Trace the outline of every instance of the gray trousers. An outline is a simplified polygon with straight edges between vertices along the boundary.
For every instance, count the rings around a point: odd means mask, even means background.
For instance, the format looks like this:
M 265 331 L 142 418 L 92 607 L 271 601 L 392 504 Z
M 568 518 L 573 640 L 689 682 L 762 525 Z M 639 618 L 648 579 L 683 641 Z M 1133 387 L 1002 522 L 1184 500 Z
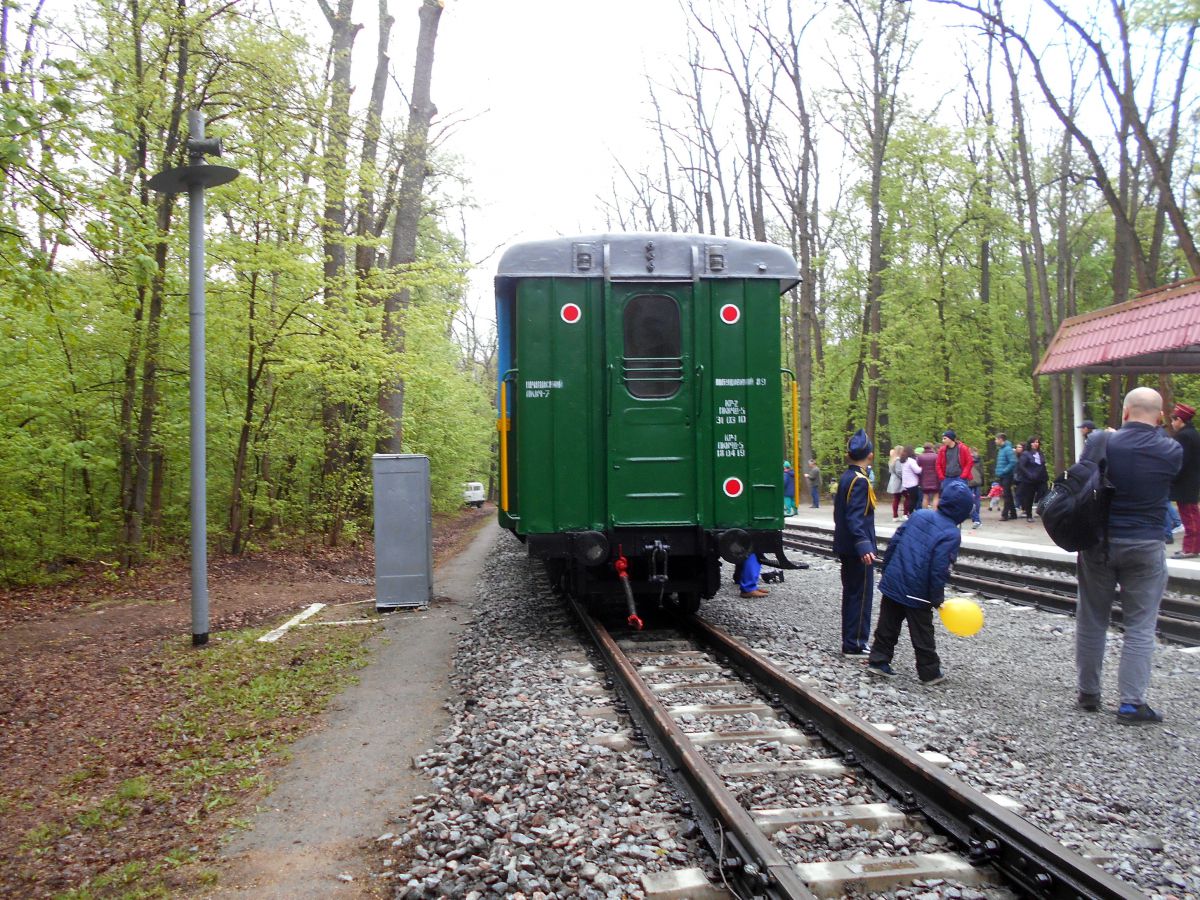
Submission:
M 1164 543 L 1160 540 L 1109 541 L 1107 561 L 1102 546 L 1078 554 L 1078 601 L 1076 631 L 1076 662 L 1078 691 L 1099 695 L 1109 619 L 1114 600 L 1120 600 L 1124 628 L 1124 637 L 1118 674 L 1118 687 L 1121 703 L 1145 704 L 1150 681 L 1157 615 L 1168 578 Z

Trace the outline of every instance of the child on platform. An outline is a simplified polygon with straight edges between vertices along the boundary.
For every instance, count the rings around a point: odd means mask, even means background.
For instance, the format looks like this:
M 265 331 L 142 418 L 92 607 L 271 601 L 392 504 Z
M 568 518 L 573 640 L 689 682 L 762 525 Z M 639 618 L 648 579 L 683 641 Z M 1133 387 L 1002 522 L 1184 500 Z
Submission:
M 996 511 L 999 507 L 1003 500 L 1003 489 L 998 481 L 993 481 L 992 485 L 987 495 L 989 502 L 989 511 Z
M 959 525 L 971 516 L 974 499 L 972 490 L 962 480 L 950 479 L 945 483 L 937 509 L 919 509 L 893 534 L 883 559 L 880 591 L 882 595 L 878 620 L 868 660 L 868 673 L 882 677 L 896 677 L 891 663 L 902 626 L 907 622 L 916 660 L 918 676 L 923 684 L 932 685 L 945 680 L 936 649 L 932 610 L 943 603 L 945 588 L 961 542 Z

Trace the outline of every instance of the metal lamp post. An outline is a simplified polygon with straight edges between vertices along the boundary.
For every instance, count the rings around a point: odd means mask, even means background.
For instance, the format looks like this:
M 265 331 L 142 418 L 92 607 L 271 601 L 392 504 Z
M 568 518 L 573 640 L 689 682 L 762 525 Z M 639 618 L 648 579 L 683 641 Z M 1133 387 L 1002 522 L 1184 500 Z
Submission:
M 205 122 L 202 111 L 192 109 L 188 115 L 190 137 L 187 142 L 189 165 L 165 170 L 152 177 L 147 184 L 151 189 L 164 193 L 179 193 L 186 190 L 189 198 L 189 286 L 190 394 L 191 586 L 192 646 L 207 644 L 209 633 L 206 526 L 205 324 L 205 189 L 230 182 L 240 175 L 237 169 L 203 163 L 206 155 L 221 155 L 221 140 L 204 138 Z

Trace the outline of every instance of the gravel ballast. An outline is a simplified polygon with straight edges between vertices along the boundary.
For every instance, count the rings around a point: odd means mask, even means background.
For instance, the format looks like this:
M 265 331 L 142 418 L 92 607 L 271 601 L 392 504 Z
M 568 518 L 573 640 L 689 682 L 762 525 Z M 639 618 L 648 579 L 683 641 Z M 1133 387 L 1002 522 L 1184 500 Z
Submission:
M 981 790 L 1018 799 L 1027 819 L 1154 897 L 1200 898 L 1200 656 L 1159 645 L 1149 701 L 1166 716 L 1164 725 L 1137 728 L 1120 725 L 1113 714 L 1120 633 L 1112 633 L 1105 669 L 1105 713 L 1087 713 L 1074 708 L 1073 619 L 985 600 L 986 627 L 972 639 L 956 638 L 936 626 L 947 682 L 930 688 L 918 684 L 908 639 L 903 633 L 893 664 L 901 677 L 884 681 L 867 675 L 862 660 L 839 655 L 839 584 L 837 563 L 811 558 L 812 569 L 792 573 L 760 600 L 742 600 L 729 588 L 704 604 L 701 612 L 799 676 L 816 677 L 820 689 L 870 721 L 896 724 L 897 738 L 915 750 L 936 750 L 952 758 L 949 771 Z M 436 788 L 378 840 L 386 858 L 379 875 L 392 881 L 399 897 L 640 897 L 642 873 L 703 865 L 712 875 L 716 870 L 685 803 L 676 795 L 644 745 L 622 753 L 592 742 L 596 735 L 624 730 L 629 724 L 595 717 L 589 707 L 612 703 L 589 665 L 563 605 L 548 590 L 539 566 L 514 539 L 502 537 L 480 584 L 474 620 L 459 642 L 455 678 L 460 697 L 450 706 L 454 723 L 437 746 L 415 761 Z M 920 896 L 954 896 L 931 885 Z

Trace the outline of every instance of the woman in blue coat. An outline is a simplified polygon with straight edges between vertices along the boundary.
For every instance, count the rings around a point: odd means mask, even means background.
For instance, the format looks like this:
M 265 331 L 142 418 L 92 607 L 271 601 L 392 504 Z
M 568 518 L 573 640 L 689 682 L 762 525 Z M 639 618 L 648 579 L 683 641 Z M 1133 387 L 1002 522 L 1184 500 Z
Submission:
M 868 673 L 886 677 L 896 676 L 891 663 L 902 626 L 907 621 L 919 679 L 927 685 L 944 681 L 934 635 L 932 610 L 941 605 L 952 565 L 956 559 L 961 540 L 959 525 L 971 515 L 974 499 L 971 489 L 962 480 L 952 479 L 945 483 L 937 509 L 918 510 L 895 533 L 890 541 L 882 563 L 883 574 L 879 585 L 882 596 L 878 621 L 868 660 Z

